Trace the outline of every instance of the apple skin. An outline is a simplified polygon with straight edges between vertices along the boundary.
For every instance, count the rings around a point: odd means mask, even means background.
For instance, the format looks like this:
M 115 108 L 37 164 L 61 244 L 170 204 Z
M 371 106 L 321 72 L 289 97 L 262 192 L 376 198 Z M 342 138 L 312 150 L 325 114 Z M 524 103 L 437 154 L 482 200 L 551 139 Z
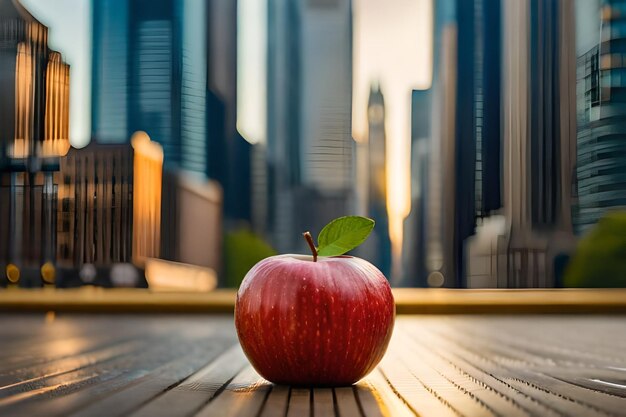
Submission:
M 312 256 L 296 255 L 278 255 L 260 261 L 247 273 L 238 291 L 235 309 L 235 324 L 242 348 L 252 365 L 261 376 L 274 383 L 301 386 L 346 386 L 356 382 L 371 372 L 383 357 L 392 334 L 395 317 L 395 305 L 389 282 L 378 269 L 365 260 L 351 256 L 321 257 L 314 263 Z

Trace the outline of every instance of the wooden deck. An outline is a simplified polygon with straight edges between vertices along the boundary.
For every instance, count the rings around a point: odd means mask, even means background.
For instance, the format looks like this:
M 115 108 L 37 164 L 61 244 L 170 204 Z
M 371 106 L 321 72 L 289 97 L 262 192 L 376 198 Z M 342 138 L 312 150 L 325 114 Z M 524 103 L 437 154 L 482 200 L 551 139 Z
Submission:
M 465 315 L 404 315 L 398 317 L 392 342 L 385 358 L 377 370 L 353 387 L 329 389 L 298 389 L 270 384 L 259 377 L 249 365 L 238 345 L 231 315 L 145 315 L 0 314 L 0 416 L 290 416 L 303 417 L 394 416 L 626 416 L 626 316 L 547 315 L 543 316 Z

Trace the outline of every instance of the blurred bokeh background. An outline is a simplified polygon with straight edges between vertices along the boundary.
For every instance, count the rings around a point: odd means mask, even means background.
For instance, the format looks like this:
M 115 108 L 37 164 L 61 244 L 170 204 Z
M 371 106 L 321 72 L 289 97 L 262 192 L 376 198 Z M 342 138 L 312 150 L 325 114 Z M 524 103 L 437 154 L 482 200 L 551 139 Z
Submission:
M 473 288 L 578 287 L 626 287 L 626 159 L 626 0 L 167 0 L 0 0 L 0 286 L 55 286 L 149 287 L 156 290 L 209 290 L 216 287 L 237 287 L 248 269 L 260 259 L 278 253 L 309 251 L 300 233 L 309 230 L 315 235 L 331 219 L 352 213 L 373 218 L 377 224 L 373 235 L 354 254 L 372 261 L 396 286 Z

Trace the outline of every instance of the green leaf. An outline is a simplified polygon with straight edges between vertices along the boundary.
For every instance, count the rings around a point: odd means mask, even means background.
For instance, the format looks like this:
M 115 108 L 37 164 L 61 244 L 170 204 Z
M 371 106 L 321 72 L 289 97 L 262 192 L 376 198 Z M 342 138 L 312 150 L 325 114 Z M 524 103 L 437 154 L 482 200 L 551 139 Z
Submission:
M 359 216 L 345 216 L 333 220 L 322 229 L 318 237 L 318 246 L 317 251 L 320 256 L 336 256 L 341 255 L 355 248 L 364 242 L 371 232 L 375 224 L 374 220 Z

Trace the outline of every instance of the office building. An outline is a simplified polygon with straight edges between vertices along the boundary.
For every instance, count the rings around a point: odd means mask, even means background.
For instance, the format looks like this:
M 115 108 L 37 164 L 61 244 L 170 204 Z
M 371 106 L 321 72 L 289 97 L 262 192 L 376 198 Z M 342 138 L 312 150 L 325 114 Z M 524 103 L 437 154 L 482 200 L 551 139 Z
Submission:
M 299 232 L 307 230 L 319 231 L 328 221 L 351 212 L 353 185 L 353 141 L 351 137 L 352 40 L 351 21 L 351 6 L 349 0 L 313 0 L 303 1 L 270 0 L 268 4 L 268 99 L 267 147 L 269 203 L 267 213 L 271 241 L 279 251 L 305 250 L 306 245 Z
M 117 263 L 133 263 L 141 267 L 147 258 L 159 257 L 161 217 L 161 183 L 163 159 L 163 150 L 143 132 L 138 132 L 133 137 L 131 144 L 104 144 L 93 142 L 83 149 L 72 148 L 66 157 L 61 159 L 60 170 L 57 174 L 58 193 L 57 248 L 57 266 L 69 268 L 79 268 L 86 264 L 104 267 Z
M 166 169 L 172 171 L 180 169 L 216 180 L 221 184 L 224 190 L 224 214 L 227 219 L 250 219 L 250 171 L 250 146 L 236 131 L 237 2 L 228 0 L 132 0 L 93 0 L 92 128 L 94 137 L 102 143 L 125 143 L 134 131 L 145 131 L 163 147 Z
M 425 212 L 426 236 L 424 264 L 426 278 L 428 286 L 457 286 L 453 244 L 455 233 L 455 211 L 454 194 L 456 163 L 455 159 L 457 64 L 457 43 L 456 2 L 452 0 L 434 2 L 433 65 L 433 76 L 431 102 L 431 140 L 429 148 L 428 181 Z
M 578 204 L 576 208 L 575 225 L 577 233 L 584 233 L 609 210 L 626 207 L 626 145 L 623 139 L 623 133 L 626 129 L 626 80 L 622 79 L 624 65 L 622 48 L 626 45 L 626 41 L 620 34 L 626 27 L 626 17 L 622 11 L 624 7 L 623 2 L 603 0 L 585 6 L 588 10 L 581 8 L 577 17 L 581 21 L 577 60 L 577 165 L 576 169 Z M 588 35 L 594 33 L 593 38 Z
M 472 265 L 468 274 L 468 285 L 472 287 L 552 287 L 557 283 L 555 258 L 570 251 L 574 244 L 571 221 L 573 175 L 575 163 L 575 83 L 574 24 L 573 3 L 569 1 L 545 0 L 502 1 L 503 30 L 502 111 L 503 143 L 502 147 L 503 189 L 503 209 L 498 216 L 486 217 L 477 235 L 468 245 Z
M 105 266 L 111 263 L 132 262 L 133 202 L 133 150 L 130 144 L 100 144 L 92 142 L 87 147 L 80 149 L 72 148 L 61 162 L 57 180 L 59 196 L 57 230 L 57 265 L 68 268 L 79 267 L 86 263 L 98 266 Z
M 428 192 L 429 150 L 431 143 L 431 99 L 432 90 L 414 90 L 412 94 L 411 115 L 411 211 L 404 224 L 403 267 L 405 275 L 402 285 L 423 287 L 427 286 L 425 261 L 426 257 L 427 198 Z
M 63 62 L 61 54 L 48 48 L 48 28 L 38 21 L 16 0 L 0 0 L 0 7 L 0 121 L 0 198 L 2 202 L 0 212 L 0 270 L 7 273 L 9 280 L 18 280 L 20 271 L 32 270 L 33 285 L 41 285 L 40 267 L 55 260 L 56 253 L 55 245 L 57 188 L 53 181 L 53 173 L 59 169 L 59 160 L 69 149 L 69 66 Z
M 126 143 L 135 131 L 144 131 L 163 147 L 166 167 L 179 168 L 205 175 L 210 173 L 207 118 L 207 6 L 204 0 L 94 0 L 92 4 L 93 28 L 92 85 L 92 136 L 102 143 Z

